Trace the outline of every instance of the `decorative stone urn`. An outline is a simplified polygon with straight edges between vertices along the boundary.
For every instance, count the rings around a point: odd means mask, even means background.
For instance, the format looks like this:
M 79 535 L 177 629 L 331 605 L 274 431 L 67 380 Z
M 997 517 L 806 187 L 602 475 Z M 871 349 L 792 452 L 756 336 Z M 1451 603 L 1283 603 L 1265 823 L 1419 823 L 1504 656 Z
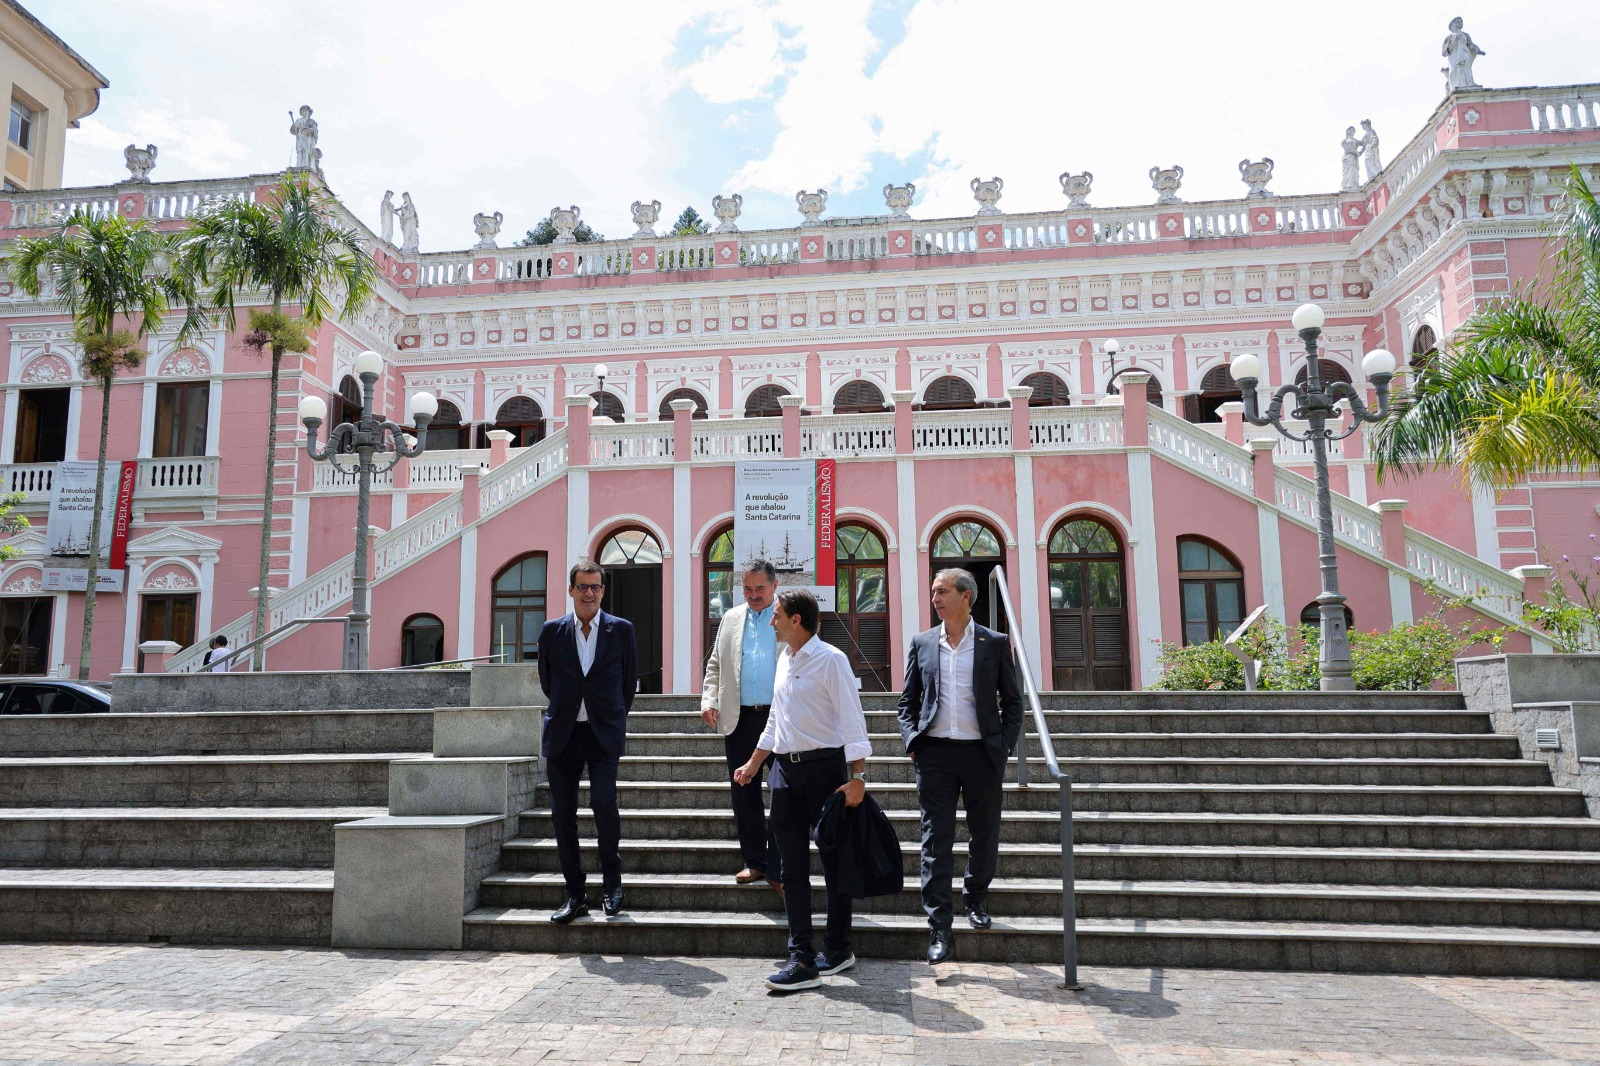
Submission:
M 1248 187 L 1247 198 L 1263 198 L 1275 195 L 1267 190 L 1266 186 L 1273 176 L 1274 162 L 1270 157 L 1264 157 L 1261 161 L 1253 162 L 1242 159 L 1238 165 L 1241 177 Z
M 158 150 L 154 144 L 148 144 L 143 150 L 130 143 L 124 150 L 125 163 L 130 174 L 122 183 L 133 184 L 150 183 L 149 173 L 155 167 Z
M 985 181 L 975 178 L 971 179 L 970 186 L 974 196 L 980 206 L 976 214 L 981 216 L 1002 214 L 996 205 L 1002 194 L 1003 180 L 996 177 Z
M 474 248 L 479 249 L 493 249 L 497 247 L 496 237 L 503 221 L 503 214 L 497 211 L 492 214 L 476 213 L 473 220 L 476 233 L 479 239 Z
M 716 195 L 712 201 L 713 212 L 719 223 L 714 232 L 725 233 L 738 232 L 737 220 L 742 210 L 742 194 L 735 193 L 730 196 Z
M 828 194 L 826 189 L 820 189 L 816 192 L 807 192 L 802 190 L 796 194 L 796 202 L 799 210 L 807 224 L 816 223 L 826 208 Z
M 574 232 L 579 225 L 581 212 L 577 205 L 564 209 L 557 207 L 551 209 L 550 220 L 557 233 L 553 243 L 571 243 L 575 242 Z
M 891 213 L 890 218 L 896 220 L 909 220 L 908 208 L 912 205 L 916 189 L 914 183 L 908 182 L 900 186 L 886 184 L 883 189 L 883 194 L 885 202 Z
M 1158 193 L 1157 205 L 1174 204 L 1184 202 L 1175 195 L 1180 188 L 1184 172 L 1181 166 L 1176 165 L 1165 169 L 1153 166 L 1148 173 L 1153 187 Z
M 632 220 L 638 228 L 634 235 L 635 239 L 655 236 L 654 226 L 659 219 L 661 204 L 660 200 L 652 200 L 649 204 L 636 200 L 631 204 Z
M 1069 198 L 1069 207 L 1085 207 L 1089 206 L 1087 199 L 1090 193 L 1094 176 L 1091 172 L 1085 171 L 1078 174 L 1064 173 L 1060 175 L 1059 179 L 1063 193 Z

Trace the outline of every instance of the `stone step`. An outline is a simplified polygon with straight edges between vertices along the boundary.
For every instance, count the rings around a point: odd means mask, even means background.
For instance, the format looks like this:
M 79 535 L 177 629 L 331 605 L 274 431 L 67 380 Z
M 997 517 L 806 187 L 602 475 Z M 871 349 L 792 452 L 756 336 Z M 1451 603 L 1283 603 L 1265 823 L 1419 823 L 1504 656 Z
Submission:
M 1073 848 L 1078 876 L 1086 880 L 1244 882 L 1260 884 L 1311 884 L 1484 887 L 1593 890 L 1600 882 L 1600 854 L 1592 852 L 1507 850 L 1503 851 L 1379 848 L 1274 847 L 1093 844 L 1077 843 Z M 633 839 L 625 836 L 620 844 L 625 870 L 631 873 L 729 875 L 742 866 L 736 840 Z M 997 873 L 1004 878 L 1059 878 L 1062 852 L 1056 843 L 1001 844 Z M 525 836 L 506 841 L 502 853 L 502 870 L 549 872 L 558 869 L 554 839 Z M 593 838 L 579 840 L 586 870 L 599 870 Z M 914 877 L 920 860 L 916 848 L 903 847 L 905 873 Z M 965 863 L 965 844 L 956 841 L 957 870 Z
M 1079 919 L 1129 918 L 1243 921 L 1333 921 L 1368 924 L 1467 925 L 1600 930 L 1600 891 L 1561 891 L 1494 888 L 1448 888 L 1408 886 L 1266 885 L 1244 883 L 1079 881 L 1075 888 Z M 731 875 L 630 874 L 625 877 L 628 911 L 697 910 L 720 913 L 782 913 L 782 900 L 763 882 L 746 886 L 735 885 Z M 565 898 L 565 886 L 558 872 L 500 872 L 483 880 L 479 906 L 553 911 Z M 987 907 L 998 917 L 1059 917 L 1062 909 L 1060 879 L 1001 879 L 991 884 Z M 902 894 L 857 901 L 857 913 L 923 915 L 917 881 L 910 877 Z M 820 877 L 813 884 L 813 906 L 818 914 L 826 906 Z M 953 883 L 959 915 L 961 879 L 958 871 Z
M 328 945 L 331 933 L 333 874 L 329 869 L 0 869 L 0 941 L 169 941 L 177 943 L 234 943 Z
M 1082 692 L 1049 690 L 1040 692 L 1041 705 L 1047 710 L 1182 710 L 1187 711 L 1238 710 L 1444 710 L 1461 709 L 1465 706 L 1461 693 L 1454 691 L 1364 691 L 1348 692 L 1294 691 L 1203 691 L 1181 692 L 1141 691 L 1098 691 Z M 634 711 L 667 711 L 698 714 L 702 703 L 696 694 L 637 695 L 633 705 Z M 898 704 L 899 692 L 861 693 L 863 708 L 868 711 L 894 709 Z
M 1594 851 L 1600 860 L 1600 820 L 1576 817 L 1540 819 L 1420 817 L 1373 815 L 1301 815 L 1135 812 L 1085 812 L 1074 819 L 1074 840 L 1080 844 L 1225 847 L 1407 848 L 1474 850 Z M 667 841 L 734 839 L 736 832 L 732 811 L 703 809 L 623 810 L 621 814 L 623 837 Z M 1060 841 L 1060 814 L 1050 811 L 1008 811 L 1001 822 L 1001 843 L 1044 843 Z M 920 842 L 920 812 L 913 810 L 886 811 L 905 848 Z M 534 809 L 522 813 L 523 833 L 533 835 L 549 831 L 549 809 Z M 591 834 L 594 828 L 588 811 L 579 811 L 580 833 Z M 958 839 L 965 839 L 965 827 L 958 814 Z
M 1460 709 L 1380 709 L 1376 710 L 1263 708 L 1257 709 L 1179 710 L 1099 710 L 1061 709 L 1045 711 L 1051 734 L 1102 733 L 1434 733 L 1485 734 L 1493 732 L 1488 714 Z M 637 703 L 628 717 L 628 734 L 715 732 L 701 721 L 698 709 L 677 711 L 641 709 Z M 872 734 L 899 734 L 898 717 L 893 710 L 867 710 L 867 727 Z M 1026 721 L 1030 736 L 1036 732 L 1030 716 Z
M 1081 783 L 1073 786 L 1073 807 L 1078 811 L 1216 812 L 1221 813 L 1439 815 L 1481 817 L 1585 817 L 1587 811 L 1580 790 L 1531 786 L 1277 785 L 1110 783 Z M 650 810 L 673 808 L 727 810 L 730 806 L 730 786 L 725 782 L 677 782 L 619 781 L 619 805 L 625 809 Z M 1005 784 L 1006 811 L 1059 811 L 1059 791 L 1053 783 L 1042 783 L 1024 788 L 1012 783 Z M 886 810 L 905 810 L 919 807 L 913 782 L 872 782 L 871 793 Z M 580 786 L 580 805 L 588 806 L 588 784 Z M 548 789 L 540 785 L 536 795 L 547 806 Z
M 333 827 L 340 822 L 386 814 L 386 807 L 228 808 L 108 807 L 100 808 L 0 808 L 0 867 L 262 867 L 291 865 L 300 868 L 333 867 Z
M 334 807 L 387 805 L 389 790 L 389 762 L 406 753 L 370 753 L 249 756 L 167 756 L 136 758 L 58 758 L 0 759 L 0 807 L 144 807 Z
M 1174 733 L 1078 733 L 1053 735 L 1055 752 L 1079 757 L 1318 758 L 1518 758 L 1520 750 L 1516 736 L 1464 734 Z M 645 757 L 724 755 L 724 738 L 708 731 L 690 733 L 633 735 L 627 739 L 626 754 Z M 901 756 L 905 750 L 898 734 L 871 737 L 875 756 Z
M 1093 966 L 1184 967 L 1397 973 L 1515 975 L 1573 978 L 1600 976 L 1600 934 L 1596 931 L 1340 924 L 1336 923 L 1117 919 L 1082 921 L 1076 930 L 1081 963 Z M 784 954 L 785 926 L 777 914 L 719 914 L 700 911 L 627 911 L 615 918 L 582 919 L 564 927 L 550 924 L 547 912 L 509 908 L 479 908 L 465 917 L 464 944 L 470 950 L 510 950 L 569 953 L 739 956 L 778 959 Z M 1062 927 L 1059 918 L 996 918 L 993 928 L 982 933 L 958 928 L 953 941 L 955 960 L 1060 963 Z M 927 949 L 927 926 L 920 917 L 864 914 L 854 919 L 853 949 L 862 956 L 915 960 Z
M 1075 783 L 1157 783 L 1457 785 L 1496 785 L 1549 786 L 1551 774 L 1544 764 L 1514 757 L 1483 759 L 1429 757 L 1407 758 L 1320 758 L 1082 757 L 1064 753 L 1059 762 L 1068 778 Z M 727 780 L 726 756 L 720 751 L 716 755 L 668 756 L 623 755 L 619 767 L 619 781 L 634 781 L 722 783 Z M 872 782 L 910 783 L 915 778 L 909 757 L 878 754 L 871 759 Z M 1041 758 L 1029 758 L 1030 780 L 1040 784 L 1048 782 L 1046 765 Z M 1007 765 L 1007 778 L 1015 779 L 1015 760 Z
M 235 712 L 210 711 L 133 714 L 0 716 L 0 757 L 57 757 L 331 753 L 427 752 L 432 750 L 432 708 L 426 709 Z

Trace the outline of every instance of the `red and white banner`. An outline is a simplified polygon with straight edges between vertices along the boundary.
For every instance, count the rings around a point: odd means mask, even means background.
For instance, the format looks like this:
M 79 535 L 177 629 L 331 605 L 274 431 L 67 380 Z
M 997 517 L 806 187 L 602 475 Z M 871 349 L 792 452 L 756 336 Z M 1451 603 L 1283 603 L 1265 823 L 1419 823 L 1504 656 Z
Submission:
M 816 532 L 816 549 L 815 582 L 819 586 L 831 588 L 835 585 L 836 562 L 834 529 L 835 461 L 831 459 L 816 460 L 815 522 Z
M 137 479 L 137 461 L 126 460 L 121 462 L 118 476 L 111 532 L 109 570 L 125 570 L 127 566 L 127 549 L 131 524 L 132 501 Z

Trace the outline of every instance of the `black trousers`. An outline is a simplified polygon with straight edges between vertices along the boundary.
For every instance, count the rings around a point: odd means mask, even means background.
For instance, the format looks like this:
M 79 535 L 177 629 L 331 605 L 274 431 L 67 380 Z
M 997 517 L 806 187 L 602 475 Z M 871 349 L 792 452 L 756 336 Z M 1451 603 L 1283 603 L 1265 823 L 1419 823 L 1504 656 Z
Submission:
M 755 872 L 777 874 L 777 855 L 765 812 L 761 771 L 745 786 L 733 781 L 732 772 L 748 761 L 767 723 L 770 711 L 766 708 L 757 709 L 741 707 L 738 723 L 733 731 L 724 738 L 733 813 L 743 864 Z M 771 764 L 770 757 L 763 770 Z
M 837 756 L 796 763 L 777 755 L 770 776 L 772 799 L 771 823 L 781 861 L 785 909 L 789 931 L 788 948 L 790 957 L 811 965 L 814 961 L 810 850 L 813 832 L 827 799 L 848 780 L 847 764 L 841 751 Z M 822 856 L 827 911 L 825 945 L 830 952 L 849 953 L 854 899 L 833 889 L 838 880 L 836 863 L 831 853 Z
M 1003 770 L 994 766 L 982 741 L 963 742 L 923 736 L 916 744 L 915 772 L 921 817 L 921 891 L 923 906 L 932 928 L 950 930 L 953 918 L 952 879 L 957 797 L 964 801 L 969 838 L 969 855 L 963 890 L 965 904 L 983 903 L 996 871 L 1003 800 Z
M 580 778 L 587 769 L 590 785 L 590 804 L 596 829 L 603 884 L 608 887 L 620 883 L 622 868 L 620 853 L 621 823 L 617 800 L 618 757 L 604 755 L 588 722 L 579 722 L 560 755 L 551 757 L 547 766 L 552 810 L 552 819 L 560 866 L 568 895 L 573 897 L 584 896 L 586 881 L 580 858 L 577 811 Z

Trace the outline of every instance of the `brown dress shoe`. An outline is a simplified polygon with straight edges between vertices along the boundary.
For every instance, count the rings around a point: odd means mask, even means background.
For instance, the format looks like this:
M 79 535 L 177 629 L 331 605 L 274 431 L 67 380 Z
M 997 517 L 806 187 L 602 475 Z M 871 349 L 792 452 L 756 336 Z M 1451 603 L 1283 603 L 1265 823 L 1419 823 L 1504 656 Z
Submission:
M 734 876 L 737 884 L 742 885 L 749 885 L 763 879 L 765 875 L 746 866 Z

